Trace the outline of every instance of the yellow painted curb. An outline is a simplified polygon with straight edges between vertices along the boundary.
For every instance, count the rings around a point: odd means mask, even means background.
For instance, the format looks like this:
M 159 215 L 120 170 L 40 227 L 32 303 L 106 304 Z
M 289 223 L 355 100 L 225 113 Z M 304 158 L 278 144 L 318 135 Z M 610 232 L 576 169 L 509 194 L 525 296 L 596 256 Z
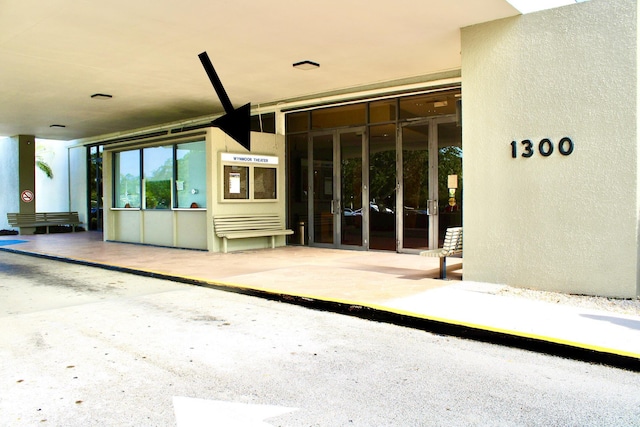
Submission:
M 347 306 L 365 307 L 374 310 L 403 316 L 452 325 L 517 337 L 552 343 L 602 353 L 632 358 L 640 360 L 640 354 L 632 352 L 594 345 L 558 338 L 490 326 L 486 325 L 439 317 L 397 309 L 381 305 L 341 299 L 331 299 L 309 294 L 300 294 L 269 288 L 259 288 L 228 282 L 211 280 L 198 277 L 178 275 L 158 271 L 97 262 L 80 258 L 72 258 L 61 256 L 45 254 L 36 254 L 56 259 L 74 261 L 90 265 L 101 266 L 127 271 L 134 271 L 150 275 L 179 279 L 195 283 L 220 287 L 258 292 L 267 294 L 292 297 L 315 301 L 334 303 Z M 24 251 L 12 249 L 8 251 L 34 255 L 34 252 Z

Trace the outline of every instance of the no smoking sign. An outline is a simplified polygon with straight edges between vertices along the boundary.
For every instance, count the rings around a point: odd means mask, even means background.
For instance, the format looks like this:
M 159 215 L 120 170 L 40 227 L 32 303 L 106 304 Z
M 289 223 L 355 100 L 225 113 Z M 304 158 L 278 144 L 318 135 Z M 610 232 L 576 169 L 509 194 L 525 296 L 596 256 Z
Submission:
M 33 201 L 34 199 L 34 193 L 30 190 L 23 190 L 21 194 L 21 200 L 26 203 L 29 203 Z

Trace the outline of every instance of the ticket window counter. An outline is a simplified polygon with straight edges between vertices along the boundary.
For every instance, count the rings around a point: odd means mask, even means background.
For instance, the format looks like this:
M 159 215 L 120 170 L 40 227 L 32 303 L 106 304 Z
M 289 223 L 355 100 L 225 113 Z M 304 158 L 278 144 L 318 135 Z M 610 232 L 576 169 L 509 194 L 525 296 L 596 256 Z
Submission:
M 151 141 L 142 141 L 139 146 L 105 147 L 105 198 L 110 206 L 105 206 L 106 214 L 104 236 L 106 240 L 215 251 L 220 251 L 221 243 L 213 231 L 213 215 L 259 213 L 277 214 L 284 219 L 284 171 L 279 168 L 284 155 L 284 137 L 272 134 L 252 133 L 252 153 L 248 152 L 216 127 L 170 140 L 155 144 Z M 265 246 L 263 242 L 247 240 L 238 246 L 259 248 Z M 283 238 L 278 240 L 277 245 L 285 244 Z

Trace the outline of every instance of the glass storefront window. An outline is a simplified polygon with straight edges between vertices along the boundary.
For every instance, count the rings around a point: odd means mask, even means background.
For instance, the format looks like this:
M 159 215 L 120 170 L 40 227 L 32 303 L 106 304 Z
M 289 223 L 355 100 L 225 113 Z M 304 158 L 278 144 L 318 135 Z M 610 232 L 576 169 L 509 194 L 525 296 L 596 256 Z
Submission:
M 306 112 L 291 113 L 286 115 L 286 123 L 287 133 L 291 133 L 295 132 L 306 131 L 309 129 L 309 113 L 305 111 Z
M 366 123 L 366 104 L 364 103 L 327 108 L 312 111 L 311 123 L 313 130 L 334 128 L 348 126 L 358 126 Z
M 250 130 L 254 132 L 272 133 L 276 133 L 275 117 L 275 113 L 264 113 L 266 114 L 253 115 L 250 119 Z
M 114 207 L 119 208 L 141 208 L 140 185 L 140 154 L 139 150 L 126 151 L 115 153 L 114 158 L 114 174 L 116 183 L 114 191 Z
M 173 174 L 173 146 L 163 146 L 143 149 L 143 168 L 145 199 L 144 209 L 170 209 L 172 205 L 172 186 L 171 186 Z
M 417 118 L 456 114 L 457 95 L 460 91 L 448 91 L 438 93 L 406 97 L 400 99 L 400 105 L 399 118 L 402 120 Z
M 311 243 L 339 246 L 353 245 L 354 218 L 348 218 L 338 225 L 334 223 L 341 211 L 347 216 L 363 215 L 363 246 L 369 249 L 392 250 L 407 252 L 437 248 L 441 242 L 447 227 L 461 224 L 462 200 L 462 154 L 460 121 L 461 99 L 460 87 L 434 88 L 432 92 L 371 100 L 345 105 L 329 106 L 304 112 L 287 113 L 288 203 L 290 226 L 300 226 L 300 233 L 308 233 Z M 360 173 L 355 165 L 351 168 L 352 153 L 344 151 L 344 135 L 367 123 L 368 145 Z M 368 191 L 369 199 L 355 209 L 356 190 L 359 184 Z M 312 227 L 305 227 L 305 218 L 311 219 Z M 306 242 L 303 236 L 297 235 L 295 242 Z M 335 178 L 342 185 L 333 189 Z M 307 154 L 314 162 L 307 164 Z M 361 180 L 352 179 L 356 174 Z
M 176 145 L 176 166 L 177 170 L 176 189 L 176 208 L 206 208 L 206 164 L 205 141 L 200 141 L 180 144 Z
M 396 120 L 396 99 L 388 100 L 373 102 L 369 103 L 369 123 L 375 123 L 392 122 Z

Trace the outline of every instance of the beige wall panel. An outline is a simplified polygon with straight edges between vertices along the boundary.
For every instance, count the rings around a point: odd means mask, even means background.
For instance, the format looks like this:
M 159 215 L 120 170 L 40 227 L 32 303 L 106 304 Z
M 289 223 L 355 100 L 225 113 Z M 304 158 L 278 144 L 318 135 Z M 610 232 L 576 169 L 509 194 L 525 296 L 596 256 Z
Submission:
M 140 223 L 141 214 L 139 210 L 116 210 L 109 213 L 112 226 L 109 237 L 105 236 L 105 240 L 110 240 L 133 243 L 140 243 L 140 231 L 141 221 Z
M 147 244 L 163 246 L 173 246 L 174 242 L 173 235 L 173 217 L 174 213 L 170 210 L 143 210 L 142 212 L 143 232 L 143 243 Z
M 192 211 L 182 210 L 174 211 L 176 223 L 176 246 L 183 248 L 200 249 L 207 250 L 207 235 L 206 231 L 207 223 L 207 213 L 203 210 Z
M 281 135 L 251 132 L 251 154 L 277 156 L 279 160 L 277 179 L 277 201 L 243 202 L 223 202 L 219 196 L 221 189 L 221 173 L 219 167 L 219 153 L 223 152 L 234 153 L 246 153 L 246 149 L 241 146 L 234 140 L 218 129 L 213 128 L 210 135 L 211 147 L 211 156 L 210 160 L 212 167 L 210 204 L 211 218 L 210 217 L 211 230 L 213 230 L 212 215 L 275 213 L 280 215 L 285 220 L 285 203 L 286 199 L 285 190 L 285 137 Z M 270 248 L 270 239 L 266 237 L 259 238 L 228 240 L 228 251 L 266 248 Z M 214 252 L 222 251 L 222 239 L 212 234 L 211 248 Z M 276 246 L 283 246 L 287 243 L 285 236 L 277 236 L 276 241 Z
M 638 294 L 638 240 L 637 31 L 636 2 L 629 0 L 593 0 L 583 3 L 466 28 L 462 32 L 464 178 L 465 279 L 574 293 L 632 297 Z M 542 138 L 550 138 L 555 144 L 555 153 L 545 158 L 538 153 L 538 144 Z M 562 137 L 570 137 L 576 146 L 572 155 L 562 156 L 557 149 Z M 523 159 L 521 141 L 526 139 L 534 143 L 535 155 Z M 518 140 L 518 158 L 512 158 L 510 142 Z

